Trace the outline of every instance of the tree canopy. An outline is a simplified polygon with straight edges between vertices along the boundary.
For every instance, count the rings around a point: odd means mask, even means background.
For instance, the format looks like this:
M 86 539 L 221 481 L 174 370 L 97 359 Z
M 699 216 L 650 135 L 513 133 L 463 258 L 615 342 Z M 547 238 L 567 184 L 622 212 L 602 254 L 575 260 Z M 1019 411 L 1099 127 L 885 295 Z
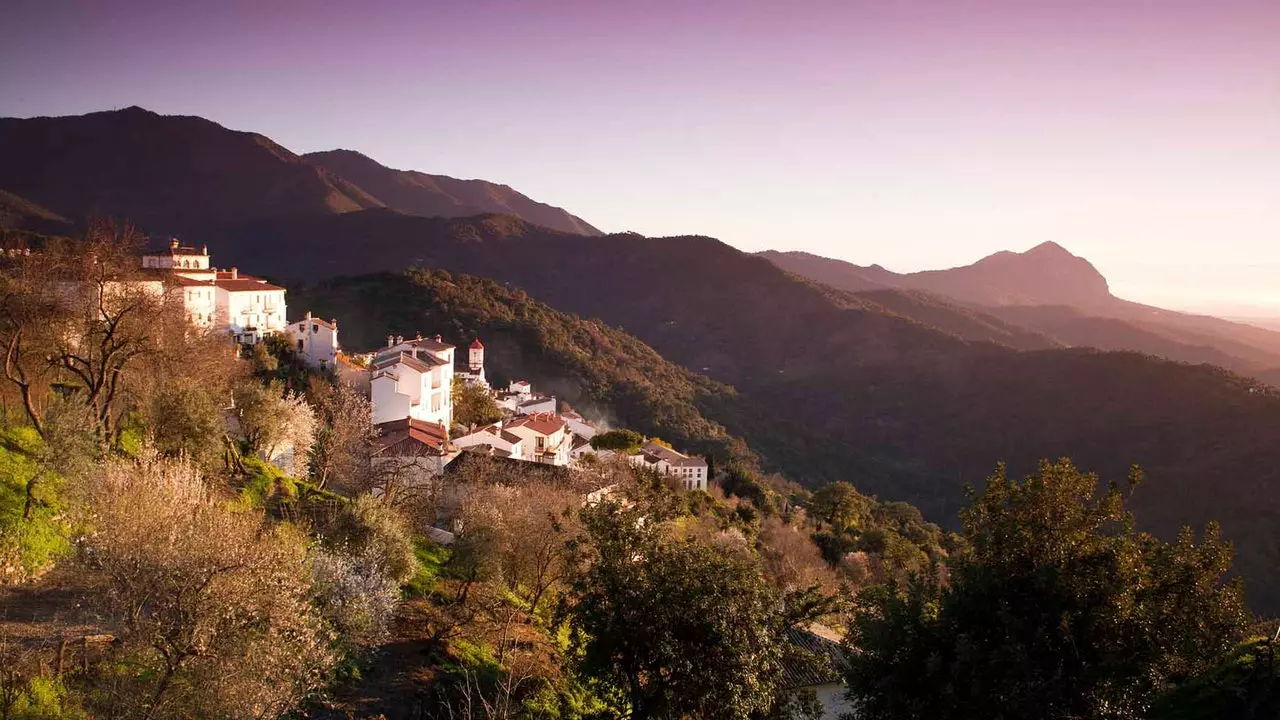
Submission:
M 951 560 L 945 577 L 935 569 L 914 576 L 904 589 L 886 584 L 860 593 L 849 642 L 855 648 L 846 673 L 851 695 L 869 716 L 881 718 L 1144 718 L 1153 697 L 1171 681 L 1206 670 L 1234 646 L 1246 619 L 1240 583 L 1224 581 L 1232 550 L 1211 524 L 1198 544 L 1188 528 L 1171 544 L 1135 530 L 1121 487 L 1113 484 L 1100 493 L 1098 476 L 1080 472 L 1068 460 L 1042 463 L 1038 473 L 1021 482 L 1011 481 L 1000 467 L 961 518 L 970 550 Z M 1142 477 L 1136 469 L 1129 478 L 1132 488 Z

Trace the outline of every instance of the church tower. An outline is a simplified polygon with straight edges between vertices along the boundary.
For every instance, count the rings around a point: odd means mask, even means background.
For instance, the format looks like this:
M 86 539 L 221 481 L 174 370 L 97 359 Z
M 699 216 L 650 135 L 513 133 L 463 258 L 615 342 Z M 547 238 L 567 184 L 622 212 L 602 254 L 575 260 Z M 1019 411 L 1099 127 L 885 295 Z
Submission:
M 470 346 L 469 351 L 469 373 L 480 379 L 484 379 L 484 346 L 477 337 Z

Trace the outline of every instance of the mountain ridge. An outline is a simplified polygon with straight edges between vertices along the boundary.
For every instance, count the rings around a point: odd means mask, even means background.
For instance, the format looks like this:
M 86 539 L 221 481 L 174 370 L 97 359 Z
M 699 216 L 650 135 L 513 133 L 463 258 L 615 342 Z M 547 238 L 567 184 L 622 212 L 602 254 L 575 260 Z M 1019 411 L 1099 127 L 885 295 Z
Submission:
M 82 222 L 97 214 L 127 219 L 153 234 L 182 234 L 280 216 L 329 215 L 394 206 L 402 212 L 414 210 L 410 202 L 387 202 L 312 156 L 306 159 L 262 134 L 231 129 L 197 115 L 164 115 L 136 106 L 125 109 L 59 117 L 0 118 L 0 188 L 62 217 Z M 597 235 L 600 231 L 568 212 L 528 198 L 508 186 L 481 180 L 464 180 L 404 171 L 401 175 L 420 185 L 425 177 L 441 188 L 438 193 L 455 201 L 438 204 L 443 215 L 456 216 L 502 211 L 573 232 Z M 375 164 L 385 174 L 402 173 Z
M 383 205 L 407 214 L 427 216 L 461 217 L 491 213 L 509 214 L 551 229 L 586 235 L 601 235 L 600 231 L 583 220 L 561 208 L 532 200 L 508 185 L 476 179 L 462 179 L 428 173 L 390 168 L 355 150 L 339 149 L 303 154 L 304 160 L 349 180 L 379 199 Z

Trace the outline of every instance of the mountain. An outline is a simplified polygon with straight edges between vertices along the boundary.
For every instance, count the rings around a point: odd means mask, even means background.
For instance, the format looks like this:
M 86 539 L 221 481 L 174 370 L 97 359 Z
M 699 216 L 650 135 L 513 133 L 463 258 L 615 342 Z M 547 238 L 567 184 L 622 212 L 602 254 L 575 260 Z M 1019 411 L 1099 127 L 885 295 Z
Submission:
M 491 213 L 511 215 L 551 229 L 586 235 L 600 235 L 600 231 L 565 210 L 535 201 L 507 186 L 480 180 L 462 180 L 442 175 L 432 175 L 420 172 L 391 169 L 358 152 L 347 149 L 303 154 L 306 161 L 351 181 L 375 197 L 385 206 L 407 214 L 425 216 L 460 217 Z
M 0 189 L 0 231 L 23 229 L 49 234 L 68 231 L 71 227 L 70 221 L 49 210 L 7 191 Z
M 899 288 L 921 290 L 978 306 L 1037 305 L 1066 305 L 1083 307 L 1107 300 L 1110 296 L 1106 280 L 1087 260 L 1073 255 L 1056 243 L 1047 242 L 1021 253 L 1004 251 L 986 257 L 970 265 L 956 268 L 903 274 L 894 273 L 876 265 L 865 267 L 804 252 L 765 251 L 758 254 L 786 270 L 841 289 L 855 292 L 887 288 Z
M 454 216 L 492 211 L 506 213 L 563 230 L 595 235 L 600 231 L 565 211 L 535 201 L 506 186 L 479 180 L 464 180 L 389 169 L 350 150 L 313 154 L 304 159 L 259 133 L 234 131 L 200 117 L 164 116 L 136 107 L 69 117 L 0 118 L 0 187 L 51 213 L 78 222 L 96 214 L 126 219 L 155 235 L 198 233 L 212 227 L 228 227 L 272 217 L 332 215 L 366 209 L 391 207 L 403 213 Z M 360 178 L 345 177 L 342 170 Z
M 155 232 L 190 229 L 218 223 L 241 222 L 280 214 L 331 214 L 379 206 L 378 202 L 352 185 L 305 161 L 262 135 L 229 130 L 203 118 L 161 115 L 134 106 L 123 110 L 68 117 L 0 120 L 0 186 L 69 218 L 82 219 L 94 213 L 124 218 Z
M 1045 243 L 1023 253 L 1000 252 L 964 267 L 904 274 L 893 273 L 877 266 L 864 267 L 807 253 L 767 251 L 759 254 L 785 270 L 841 290 L 863 293 L 889 288 L 928 292 L 1064 345 L 1141 352 L 1181 362 L 1207 362 L 1243 373 L 1258 375 L 1280 366 L 1280 333 L 1251 325 L 1206 316 L 1170 311 L 1117 298 L 1110 293 L 1105 278 L 1089 263 L 1053 243 Z

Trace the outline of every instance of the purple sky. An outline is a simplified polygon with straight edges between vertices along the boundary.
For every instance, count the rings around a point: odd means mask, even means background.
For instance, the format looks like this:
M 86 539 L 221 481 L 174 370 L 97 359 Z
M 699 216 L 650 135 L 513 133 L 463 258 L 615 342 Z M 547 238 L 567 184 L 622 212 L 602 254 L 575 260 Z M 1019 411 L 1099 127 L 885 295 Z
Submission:
M 260 131 L 298 152 L 343 147 L 359 150 L 388 165 L 508 183 L 537 199 L 566 207 L 605 230 L 712 235 L 744 249 L 800 249 L 903 271 L 962 264 L 999 249 L 1021 250 L 1051 239 L 1092 260 L 1122 296 L 1172 306 L 1227 310 L 1244 304 L 1280 311 L 1280 0 L 858 1 L 748 0 L 353 2 L 82 2 L 8 0 L 0 28 L 0 116 L 71 114 L 138 104 L 158 112 L 202 115 L 233 128 Z

